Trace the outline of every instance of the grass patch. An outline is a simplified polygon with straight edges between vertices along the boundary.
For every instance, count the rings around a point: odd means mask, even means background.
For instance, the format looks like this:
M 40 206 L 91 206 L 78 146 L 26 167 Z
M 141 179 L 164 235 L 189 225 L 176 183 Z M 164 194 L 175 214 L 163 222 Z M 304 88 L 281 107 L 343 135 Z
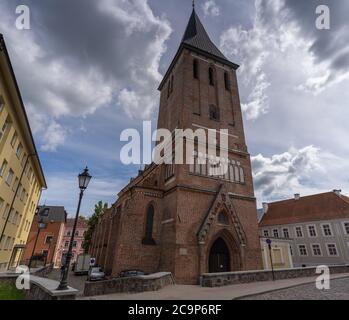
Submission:
M 7 284 L 0 284 L 0 300 L 24 300 L 25 298 L 24 292 L 16 288 L 15 284 L 9 283 L 5 283 Z

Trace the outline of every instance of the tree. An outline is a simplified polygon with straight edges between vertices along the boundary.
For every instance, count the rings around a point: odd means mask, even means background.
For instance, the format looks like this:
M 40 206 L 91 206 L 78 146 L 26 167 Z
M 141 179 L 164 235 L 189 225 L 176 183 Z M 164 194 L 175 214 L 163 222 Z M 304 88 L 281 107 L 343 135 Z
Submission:
M 86 232 L 85 233 L 83 245 L 84 252 L 87 253 L 89 252 L 89 248 L 91 243 L 92 236 L 100 218 L 104 211 L 104 210 L 108 208 L 108 204 L 107 203 L 103 203 L 103 201 L 99 201 L 95 206 L 95 209 L 93 214 L 88 220 L 88 228 Z

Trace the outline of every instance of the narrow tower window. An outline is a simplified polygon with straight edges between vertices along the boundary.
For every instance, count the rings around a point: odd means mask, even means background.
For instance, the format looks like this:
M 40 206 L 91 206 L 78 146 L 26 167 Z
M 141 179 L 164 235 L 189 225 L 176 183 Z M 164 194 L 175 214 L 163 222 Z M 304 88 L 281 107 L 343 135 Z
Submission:
M 146 217 L 145 236 L 143 240 L 143 244 L 152 245 L 156 244 L 155 243 L 155 241 L 153 239 L 153 230 L 154 212 L 154 207 L 153 205 L 149 205 L 147 209 L 146 216 Z
M 193 62 L 193 77 L 196 79 L 198 79 L 198 60 L 195 59 Z
M 210 66 L 209 71 L 209 81 L 210 85 L 214 86 L 214 72 L 212 68 Z
M 230 90 L 230 82 L 229 75 L 226 71 L 224 74 L 225 89 L 228 90 Z
M 211 120 L 214 120 L 219 121 L 220 116 L 219 114 L 219 110 L 216 106 L 212 105 L 210 105 L 209 110 L 209 116 Z

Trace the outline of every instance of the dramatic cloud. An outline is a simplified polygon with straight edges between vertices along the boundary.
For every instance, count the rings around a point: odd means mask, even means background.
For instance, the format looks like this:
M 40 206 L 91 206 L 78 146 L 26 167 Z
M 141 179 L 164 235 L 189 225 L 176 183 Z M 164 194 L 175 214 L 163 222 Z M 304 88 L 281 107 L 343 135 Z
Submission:
M 216 17 L 220 15 L 220 9 L 219 7 L 214 0 L 209 0 L 204 3 L 203 2 L 202 8 L 204 12 L 205 16 L 211 16 Z
M 313 146 L 308 146 L 301 149 L 292 148 L 288 151 L 281 154 L 277 154 L 270 157 L 265 157 L 260 154 L 256 156 L 252 157 L 254 183 L 259 202 L 264 201 L 270 201 L 282 198 L 290 198 L 294 193 L 309 194 L 316 193 L 320 191 L 329 191 L 336 188 L 348 187 L 348 181 L 346 175 L 336 178 L 335 173 L 338 168 L 347 168 L 348 166 L 345 161 L 327 152 L 325 152 Z M 340 181 L 341 186 L 337 185 Z
M 240 26 L 227 29 L 221 36 L 221 47 L 232 60 L 237 60 L 241 65 L 240 73 L 242 81 L 244 94 L 242 106 L 248 120 L 254 120 L 269 111 L 270 104 L 269 93 L 275 87 L 271 76 L 273 65 L 280 63 L 284 65 L 293 64 L 302 68 L 295 68 L 294 71 L 299 73 L 298 82 L 291 88 L 308 92 L 317 95 L 327 88 L 348 78 L 349 74 L 348 70 L 349 62 L 348 54 L 349 50 L 349 42 L 345 40 L 349 36 L 348 27 L 345 21 L 332 31 L 317 30 L 315 26 L 316 16 L 315 11 L 318 1 L 306 1 L 266 0 L 255 0 L 255 14 L 251 27 L 247 29 Z M 339 11 L 341 6 L 334 6 L 333 14 Z
M 166 48 L 165 43 L 171 33 L 171 29 L 167 20 L 155 16 L 145 0 L 128 1 L 120 0 L 75 0 L 63 5 L 61 0 L 52 0 L 42 6 L 35 1 L 26 1 L 32 12 L 31 31 L 19 31 L 14 26 L 16 1 L 6 1 L 0 5 L 1 16 L 0 30 L 5 36 L 26 104 L 31 106 L 29 109 L 31 118 L 37 117 L 46 118 L 45 123 L 49 122 L 49 131 L 43 137 L 43 150 L 55 150 L 56 146 L 64 142 L 63 130 L 58 122 L 63 117 L 79 117 L 92 114 L 98 109 L 107 105 L 112 105 L 126 113 L 129 117 L 140 118 L 149 118 L 157 105 L 159 99 L 155 88 L 162 78 L 159 69 L 160 60 Z M 34 131 L 41 131 L 37 127 Z

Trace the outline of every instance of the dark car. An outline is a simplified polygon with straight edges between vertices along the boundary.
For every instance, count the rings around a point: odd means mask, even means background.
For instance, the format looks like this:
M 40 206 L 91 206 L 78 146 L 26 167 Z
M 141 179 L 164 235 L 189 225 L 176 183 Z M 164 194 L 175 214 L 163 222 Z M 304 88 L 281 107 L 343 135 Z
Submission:
M 122 271 L 119 275 L 119 277 L 123 277 L 121 278 L 128 277 L 134 277 L 144 275 L 146 274 L 143 271 L 139 270 L 124 270 L 126 271 Z

